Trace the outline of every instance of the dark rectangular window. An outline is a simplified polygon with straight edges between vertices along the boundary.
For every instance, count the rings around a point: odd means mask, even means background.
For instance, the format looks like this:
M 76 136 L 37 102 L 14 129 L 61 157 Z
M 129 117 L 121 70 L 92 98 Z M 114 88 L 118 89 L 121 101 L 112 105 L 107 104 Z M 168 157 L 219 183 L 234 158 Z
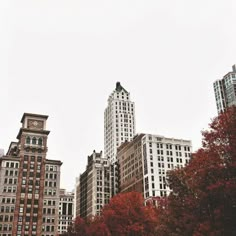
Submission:
M 72 215 L 72 203 L 69 203 L 68 206 L 68 215 Z
M 27 204 L 31 204 L 32 203 L 32 199 L 27 199 Z

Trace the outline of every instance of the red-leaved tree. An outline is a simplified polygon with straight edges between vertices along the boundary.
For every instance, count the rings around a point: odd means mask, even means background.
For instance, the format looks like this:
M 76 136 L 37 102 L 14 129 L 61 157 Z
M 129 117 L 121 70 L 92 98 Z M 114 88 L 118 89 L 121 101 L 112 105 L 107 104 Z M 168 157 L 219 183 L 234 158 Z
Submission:
M 150 236 L 155 235 L 156 224 L 157 222 L 156 217 L 156 213 L 155 209 L 152 205 L 148 206 L 144 206 L 144 200 L 142 194 L 137 192 L 130 192 L 128 193 L 121 193 L 113 197 L 107 205 L 102 209 L 101 215 L 85 221 L 85 220 L 79 217 L 76 218 L 73 227 L 64 235 L 73 236 L 142 236 Z
M 107 226 L 104 222 L 102 217 L 98 216 L 94 217 L 94 218 L 87 221 L 86 230 L 86 236 L 111 236 L 110 232 Z
M 115 196 L 111 199 L 109 204 L 105 206 L 102 212 L 102 216 L 105 224 L 106 224 L 110 231 L 111 235 L 116 236 L 124 236 L 154 235 L 155 231 L 156 223 L 156 212 L 152 206 L 144 206 L 144 200 L 142 194 L 137 192 L 129 192 L 127 193 L 122 193 Z
M 188 166 L 182 169 L 176 170 L 169 173 L 168 178 L 169 184 L 173 191 L 167 199 L 159 204 L 158 213 L 158 235 L 175 235 L 188 236 L 193 235 L 197 236 L 204 235 L 225 235 L 230 236 L 236 235 L 236 227 L 235 223 L 236 213 L 236 107 L 232 107 L 214 119 L 210 125 L 210 130 L 203 132 L 203 148 L 199 149 L 194 155 Z

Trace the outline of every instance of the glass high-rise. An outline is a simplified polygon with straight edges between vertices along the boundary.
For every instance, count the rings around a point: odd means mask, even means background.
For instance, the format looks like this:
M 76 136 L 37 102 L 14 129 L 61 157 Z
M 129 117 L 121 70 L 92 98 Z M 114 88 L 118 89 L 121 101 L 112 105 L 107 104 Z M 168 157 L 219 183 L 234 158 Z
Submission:
M 214 90 L 217 108 L 218 114 L 223 111 L 228 107 L 233 106 L 231 105 L 236 105 L 236 64 L 232 66 L 232 71 L 227 73 L 221 80 L 216 80 L 214 83 Z

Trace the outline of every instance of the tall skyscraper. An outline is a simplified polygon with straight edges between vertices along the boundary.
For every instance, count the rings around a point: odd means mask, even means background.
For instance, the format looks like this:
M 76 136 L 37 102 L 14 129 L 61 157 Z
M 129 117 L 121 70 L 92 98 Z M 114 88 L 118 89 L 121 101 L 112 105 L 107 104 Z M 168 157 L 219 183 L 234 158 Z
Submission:
M 228 72 L 221 80 L 216 80 L 214 83 L 214 90 L 217 108 L 218 114 L 223 111 L 228 107 L 233 106 L 231 105 L 236 105 L 236 64 L 232 66 L 232 72 Z
M 167 171 L 185 166 L 189 161 L 191 157 L 192 146 L 190 140 L 185 140 L 172 138 L 168 138 L 158 135 L 144 134 L 140 134 L 134 137 L 133 141 L 125 143 L 118 148 L 117 158 L 118 158 L 120 173 L 120 191 L 122 192 L 137 191 L 143 193 L 145 199 L 147 200 L 150 198 L 168 195 L 170 190 L 166 184 L 166 175 Z
M 47 139 L 50 131 L 46 130 L 46 121 L 48 116 L 36 114 L 24 113 L 21 121 L 22 125 L 17 137 L 18 142 L 12 142 L 6 155 L 0 158 L 0 202 L 1 206 L 0 223 L 0 235 L 13 235 L 17 236 L 28 235 L 44 236 L 48 235 L 57 236 L 59 199 L 60 177 L 60 171 L 61 161 L 46 159 L 47 149 Z
M 118 83 L 117 81 L 115 90 L 111 94 L 108 99 L 108 105 L 104 113 L 104 149 L 105 157 L 108 157 L 113 164 L 116 160 L 117 147 L 119 147 L 123 142 L 132 140 L 132 139 L 135 134 L 135 104 L 130 99 L 130 93 L 125 90 L 121 85 L 119 81 Z

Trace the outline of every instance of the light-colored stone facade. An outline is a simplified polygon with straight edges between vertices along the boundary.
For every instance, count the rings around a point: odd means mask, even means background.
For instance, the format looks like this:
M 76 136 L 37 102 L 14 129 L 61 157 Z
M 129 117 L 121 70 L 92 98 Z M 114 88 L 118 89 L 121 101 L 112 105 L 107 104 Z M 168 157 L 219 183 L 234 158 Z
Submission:
M 86 171 L 80 175 L 81 176 L 77 179 L 76 190 L 76 216 L 79 216 L 83 218 L 88 219 L 100 214 L 102 208 L 105 204 L 109 203 L 109 199 L 111 198 L 114 184 L 114 177 L 113 166 L 108 159 L 102 156 L 102 152 L 98 153 L 94 151 L 92 155 L 88 156 L 88 161 Z
M 192 149 L 191 141 L 187 140 L 172 138 L 167 138 L 163 136 L 147 134 L 141 134 L 134 137 L 134 140 L 126 143 L 119 147 L 117 155 L 120 172 L 120 188 L 121 192 L 134 191 L 138 191 L 143 193 L 145 199 L 148 199 L 149 197 L 164 196 L 168 194 L 170 190 L 166 184 L 166 175 L 167 171 L 185 166 L 190 161 Z
M 70 192 L 66 192 L 66 190 L 65 189 L 61 189 L 60 192 L 59 212 L 59 218 L 58 229 L 58 233 L 61 234 L 65 232 L 67 232 L 68 227 L 71 226 L 72 226 L 73 221 L 74 203 L 74 193 Z
M 18 181 L 19 169 L 20 159 L 16 157 L 7 157 L 3 156 L 5 157 L 0 158 L 0 235 L 12 235 L 13 224 L 15 208 L 16 196 L 17 187 Z
M 108 105 L 104 113 L 104 151 L 105 157 L 108 157 L 111 161 L 112 164 L 116 162 L 116 158 L 117 148 L 123 143 L 127 140 L 127 141 L 131 141 L 136 131 L 135 120 L 135 104 L 130 99 L 130 93 L 123 88 L 119 82 L 116 83 L 116 88 L 109 97 L 108 101 Z

